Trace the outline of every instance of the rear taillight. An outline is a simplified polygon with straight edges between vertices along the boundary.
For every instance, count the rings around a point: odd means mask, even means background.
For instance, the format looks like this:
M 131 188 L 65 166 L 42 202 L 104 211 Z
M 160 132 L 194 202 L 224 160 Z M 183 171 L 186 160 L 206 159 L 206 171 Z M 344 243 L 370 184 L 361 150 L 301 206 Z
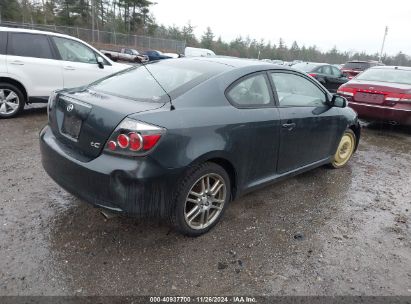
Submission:
M 404 102 L 411 103 L 411 95 L 409 94 L 405 94 L 400 98 L 400 102 Z
M 316 77 L 318 75 L 314 73 L 308 73 L 308 75 L 312 77 Z
M 153 125 L 128 118 L 125 118 L 119 125 L 110 137 L 106 145 L 105 150 L 113 153 L 132 156 L 144 155 L 154 148 L 158 142 L 165 133 L 166 129 Z
M 408 94 L 389 93 L 388 93 L 385 98 L 386 101 L 391 103 L 394 104 L 398 102 L 411 103 L 411 95 L 409 94 Z
M 345 96 L 349 96 L 352 97 L 355 93 L 355 89 L 348 87 L 341 86 L 337 91 L 337 93 Z

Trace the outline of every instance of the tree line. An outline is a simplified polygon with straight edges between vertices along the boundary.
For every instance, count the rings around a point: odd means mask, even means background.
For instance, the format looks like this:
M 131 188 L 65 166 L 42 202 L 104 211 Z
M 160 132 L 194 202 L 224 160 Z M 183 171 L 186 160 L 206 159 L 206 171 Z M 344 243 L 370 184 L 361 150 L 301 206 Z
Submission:
M 155 37 L 175 39 L 185 41 L 187 46 L 211 49 L 217 54 L 237 57 L 267 59 L 275 59 L 287 61 L 298 60 L 340 64 L 350 60 L 378 60 L 378 54 L 368 54 L 364 52 L 340 51 L 335 47 L 327 51 L 322 51 L 315 45 L 308 46 L 300 45 L 294 40 L 289 47 L 282 38 L 276 44 L 270 41 L 260 40 L 240 36 L 228 42 L 214 34 L 211 28 L 207 28 L 201 37 L 195 37 L 195 27 L 190 22 L 181 27 L 173 26 L 166 26 L 158 24 L 150 9 L 156 3 L 148 0 L 0 0 L 0 14 L 1 20 L 39 24 L 73 26 L 91 28 L 101 30 L 147 35 Z M 394 56 L 383 55 L 382 61 L 387 65 L 402 65 L 411 66 L 411 57 L 401 52 Z

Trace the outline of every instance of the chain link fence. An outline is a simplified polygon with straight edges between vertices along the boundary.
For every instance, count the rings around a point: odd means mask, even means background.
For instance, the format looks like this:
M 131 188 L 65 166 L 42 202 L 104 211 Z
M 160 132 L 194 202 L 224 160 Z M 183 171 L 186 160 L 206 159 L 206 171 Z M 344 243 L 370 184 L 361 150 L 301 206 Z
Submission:
M 151 49 L 159 50 L 165 52 L 171 52 L 180 54 L 184 53 L 185 41 L 174 40 L 140 35 L 132 35 L 106 31 L 94 30 L 85 28 L 53 25 L 45 25 L 26 23 L 21 23 L 2 21 L 0 25 L 5 26 L 44 30 L 52 31 L 76 37 L 89 43 L 97 47 L 104 47 L 104 45 L 123 47 L 130 47 L 138 49 L 140 51 Z

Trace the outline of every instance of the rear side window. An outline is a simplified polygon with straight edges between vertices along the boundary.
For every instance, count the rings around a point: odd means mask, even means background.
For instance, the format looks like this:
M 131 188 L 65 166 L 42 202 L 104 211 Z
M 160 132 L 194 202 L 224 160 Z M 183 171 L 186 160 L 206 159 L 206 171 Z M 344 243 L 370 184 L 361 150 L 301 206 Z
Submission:
M 0 54 L 6 54 L 7 37 L 7 32 L 0 32 Z
M 321 66 L 320 73 L 322 73 L 327 75 L 331 75 L 331 71 L 330 66 L 323 66 L 322 68 Z
M 8 54 L 11 55 L 29 57 L 40 58 L 53 59 L 53 57 L 49 42 L 46 36 L 39 34 L 17 33 L 9 33 L 8 46 Z
M 307 79 L 301 76 L 289 73 L 272 73 L 271 76 L 276 89 L 279 102 L 280 106 L 287 107 L 311 107 L 322 106 L 326 101 L 326 97 L 325 93 L 321 90 L 313 83 Z
M 340 70 L 339 69 L 335 67 L 331 67 L 332 73 L 334 76 L 339 77 L 342 75 Z
M 173 96 L 181 94 L 188 90 L 193 86 L 209 76 L 203 71 L 190 67 L 190 62 L 179 64 L 179 61 L 169 62 L 159 62 L 154 64 L 150 64 L 146 67 L 140 66 L 116 74 L 92 84 L 93 89 L 117 96 L 144 101 L 158 102 L 162 102 L 166 94 L 164 90 Z M 149 69 L 150 73 L 146 70 Z
M 265 74 L 257 74 L 241 80 L 234 84 L 232 88 L 230 88 L 227 94 L 228 99 L 233 103 L 238 106 L 243 107 L 249 107 L 269 105 L 271 100 L 269 90 L 269 85 L 267 80 Z

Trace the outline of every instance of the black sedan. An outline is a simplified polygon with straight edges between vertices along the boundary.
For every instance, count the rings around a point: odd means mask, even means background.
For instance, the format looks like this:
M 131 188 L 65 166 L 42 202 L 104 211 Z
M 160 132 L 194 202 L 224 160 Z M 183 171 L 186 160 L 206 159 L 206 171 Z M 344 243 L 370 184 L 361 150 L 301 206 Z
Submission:
M 154 61 L 166 59 L 171 59 L 172 57 L 166 55 L 159 51 L 155 50 L 147 50 L 149 51 L 145 51 L 143 54 L 149 58 L 149 61 Z
M 322 63 L 303 62 L 293 65 L 293 68 L 303 71 L 313 77 L 317 80 L 326 88 L 331 92 L 335 93 L 341 85 L 345 83 L 349 80 L 344 73 L 341 72 L 336 66 L 328 64 Z
M 50 97 L 48 108 L 49 123 L 40 133 L 40 143 L 43 165 L 48 174 L 62 187 L 76 196 L 96 206 L 136 216 L 154 217 L 166 220 L 184 234 L 196 236 L 208 231 L 219 221 L 229 202 L 246 193 L 293 175 L 327 164 L 337 169 L 346 164 L 358 145 L 360 130 L 356 113 L 346 105 L 346 99 L 337 95 L 332 96 L 316 81 L 307 75 L 287 67 L 239 59 L 219 58 L 183 58 L 185 59 L 160 61 L 144 66 L 137 66 L 82 88 L 61 90 Z

